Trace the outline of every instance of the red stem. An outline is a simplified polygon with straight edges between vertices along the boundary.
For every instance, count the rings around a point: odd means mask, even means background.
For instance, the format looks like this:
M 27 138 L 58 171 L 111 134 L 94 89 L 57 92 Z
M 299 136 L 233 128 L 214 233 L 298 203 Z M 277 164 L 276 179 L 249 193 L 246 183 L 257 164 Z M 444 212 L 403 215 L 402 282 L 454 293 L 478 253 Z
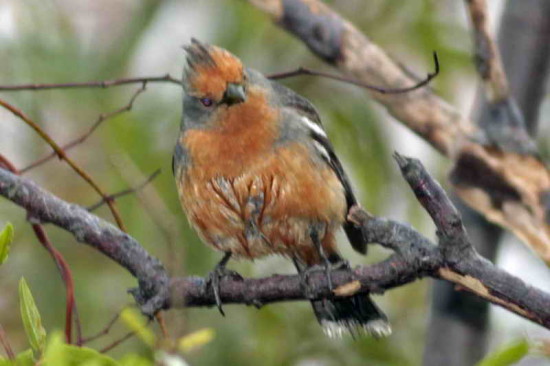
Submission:
M 60 273 L 66 289 L 66 309 L 65 332 L 66 340 L 69 345 L 72 341 L 72 330 L 73 310 L 76 310 L 76 304 L 74 294 L 74 283 L 72 273 L 67 263 L 62 255 L 51 243 L 42 225 L 38 224 L 32 224 L 32 227 L 39 241 L 52 257 L 53 258 Z M 20 171 L 7 158 L 0 154 L 0 165 L 4 166 L 15 174 L 20 175 Z M 81 336 L 79 335 L 78 343 L 81 341 Z M 77 324 L 77 328 L 80 329 L 80 324 Z M 79 323 L 79 319 L 75 320 Z
M 50 242 L 45 231 L 41 225 L 37 224 L 33 224 L 32 227 L 39 241 L 50 254 L 54 260 L 59 270 L 66 287 L 66 308 L 65 331 L 66 340 L 68 344 L 72 344 L 72 328 L 73 310 L 75 306 L 74 291 L 74 284 L 71 271 L 67 263 L 61 254 Z

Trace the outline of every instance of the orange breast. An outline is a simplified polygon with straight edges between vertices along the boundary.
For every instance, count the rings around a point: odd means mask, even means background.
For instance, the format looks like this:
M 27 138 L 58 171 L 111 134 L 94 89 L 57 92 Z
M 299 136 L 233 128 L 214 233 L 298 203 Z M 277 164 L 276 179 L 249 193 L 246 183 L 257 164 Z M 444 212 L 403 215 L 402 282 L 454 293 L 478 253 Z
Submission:
M 252 87 L 248 92 L 248 101 L 230 107 L 220 106 L 213 117 L 217 122 L 215 127 L 211 129 L 198 129 L 186 131 L 180 138 L 180 143 L 186 148 L 193 163 L 193 171 L 188 174 L 210 177 L 218 175 L 229 177 L 236 177 L 272 149 L 273 143 L 278 136 L 277 123 L 279 116 L 276 110 L 270 107 L 263 92 Z
M 267 108 L 254 110 L 258 119 L 252 120 L 240 113 L 231 114 L 229 118 L 240 118 L 236 125 L 224 125 L 217 131 L 196 130 L 186 132 L 181 141 L 186 147 L 190 155 L 191 165 L 179 178 L 178 185 L 181 202 L 190 220 L 205 242 L 222 251 L 228 251 L 242 257 L 255 258 L 271 254 L 301 257 L 308 264 L 318 261 L 309 234 L 311 224 L 322 224 L 323 230 L 321 237 L 328 253 L 334 250 L 333 232 L 343 223 L 345 212 L 345 198 L 343 188 L 335 174 L 328 166 L 320 166 L 311 159 L 308 148 L 295 143 L 275 148 L 273 144 L 276 138 L 276 113 Z M 248 107 L 243 103 L 242 110 Z

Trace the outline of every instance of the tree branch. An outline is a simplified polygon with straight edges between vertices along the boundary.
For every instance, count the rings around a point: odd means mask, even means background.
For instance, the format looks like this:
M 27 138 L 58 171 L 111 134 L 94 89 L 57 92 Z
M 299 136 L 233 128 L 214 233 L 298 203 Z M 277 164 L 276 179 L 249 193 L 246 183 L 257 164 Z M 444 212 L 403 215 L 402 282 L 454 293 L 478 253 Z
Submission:
M 422 80 L 414 85 L 408 87 L 395 89 L 389 88 L 385 88 L 363 83 L 353 78 L 349 78 L 320 71 L 308 69 L 309 68 L 300 67 L 294 70 L 290 71 L 267 75 L 267 78 L 274 80 L 278 80 L 303 75 L 317 76 L 342 82 L 350 84 L 383 94 L 399 94 L 408 93 L 417 89 L 419 89 L 429 84 L 440 72 L 440 67 L 438 57 L 436 52 L 433 52 L 434 66 L 434 71 L 430 73 Z
M 419 81 L 404 70 L 377 45 L 359 31 L 356 27 L 318 0 L 247 0 L 268 14 L 276 24 L 298 38 L 316 55 L 360 83 L 379 86 L 383 88 L 399 89 L 415 84 Z M 369 95 L 388 109 L 390 114 L 413 130 L 444 155 L 450 156 L 455 152 L 458 142 L 474 131 L 474 124 L 465 118 L 450 105 L 427 88 L 423 88 L 406 94 L 394 95 L 386 95 L 374 92 Z
M 102 199 L 98 202 L 86 208 L 91 212 L 97 209 L 109 201 L 115 200 L 129 194 L 135 193 L 142 189 L 155 179 L 161 172 L 160 168 L 153 172 L 150 176 L 148 176 L 146 180 L 142 182 L 138 185 L 134 187 L 125 189 L 121 191 L 111 194 Z
M 500 54 L 493 35 L 489 30 L 487 5 L 485 0 L 465 0 L 469 13 L 473 30 L 474 46 L 474 59 L 479 76 L 483 80 L 488 101 L 489 114 L 480 120 L 478 124 L 489 144 L 496 146 L 503 150 L 520 152 L 526 154 L 536 154 L 536 145 L 530 137 L 526 127 L 523 115 L 511 94 L 509 84 L 503 66 Z
M 41 127 L 19 109 L 0 98 L 0 106 L 8 110 L 34 130 L 54 151 L 59 158 L 65 160 L 70 167 L 83 179 L 104 199 L 108 196 L 103 190 L 88 173 L 70 158 L 69 158 L 65 152 Z M 124 224 L 116 206 L 115 202 L 111 200 L 106 202 L 118 226 L 124 231 L 126 232 Z
M 54 261 L 58 269 L 65 287 L 66 297 L 66 305 L 65 336 L 68 344 L 72 344 L 72 323 L 74 318 L 77 330 L 77 344 L 79 344 L 81 336 L 81 323 L 78 314 L 78 310 L 74 294 L 74 282 L 72 272 L 67 262 L 60 252 L 55 248 L 49 239 L 42 225 L 38 223 L 32 223 L 31 225 L 36 237 L 44 248 L 50 255 Z M 20 175 L 21 173 L 7 158 L 0 154 L 0 167 L 4 166 L 9 171 L 16 175 Z
M 439 234 L 440 245 L 436 246 L 408 225 L 391 220 L 374 217 L 358 207 L 353 207 L 348 218 L 363 230 L 369 242 L 379 243 L 397 252 L 383 262 L 350 270 L 333 271 L 332 280 L 336 287 L 333 294 L 328 288 L 324 273 L 312 274 L 310 278 L 311 289 L 305 291 L 298 275 L 275 275 L 267 278 L 255 279 L 224 278 L 221 283 L 220 297 L 224 303 L 238 303 L 258 306 L 278 301 L 301 300 L 334 296 L 349 296 L 356 293 L 382 293 L 387 290 L 428 276 L 447 280 L 489 301 L 550 329 L 550 295 L 501 270 L 477 255 L 468 241 L 459 216 L 441 188 L 427 173 L 419 161 L 396 155 L 405 178 L 425 205 L 434 215 Z M 71 232 L 79 241 L 89 244 L 127 269 L 138 279 L 140 288 L 132 291 L 143 312 L 149 316 L 162 308 L 188 306 L 211 306 L 215 304 L 214 295 L 206 288 L 206 279 L 198 277 L 169 278 L 161 263 L 150 255 L 131 237 L 80 207 L 64 202 L 27 179 L 19 177 L 0 168 L 0 194 L 32 213 L 33 219 L 51 223 Z
M 181 86 L 181 80 L 176 79 L 167 74 L 163 76 L 127 78 L 125 78 L 110 80 L 81 82 L 59 83 L 22 84 L 18 85 L 0 85 L 0 91 L 34 91 L 58 89 L 92 88 L 106 88 L 131 84 L 135 84 L 152 83 L 157 82 L 175 84 Z
M 486 136 L 505 136 L 505 132 L 513 130 L 506 121 L 518 121 L 520 117 L 524 116 L 526 127 L 535 130 L 542 89 L 545 84 L 546 67 L 550 46 L 547 40 L 550 29 L 543 24 L 550 24 L 549 17 L 550 3 L 546 0 L 531 0 L 523 1 L 517 6 L 516 2 L 506 2 L 505 10 L 499 22 L 498 47 L 494 45 L 494 37 L 488 29 L 487 20 L 491 15 L 482 1 L 471 0 L 467 2 L 472 25 L 474 51 L 472 51 L 480 78 L 485 86 L 477 92 L 473 116 L 477 119 L 480 128 L 486 131 Z M 439 366 L 444 364 L 448 366 L 475 365 L 487 352 L 489 336 L 489 304 L 476 297 L 466 293 L 455 293 L 453 284 L 446 282 L 435 283 L 432 292 L 432 306 L 426 346 L 424 350 L 424 366 Z M 495 260 L 503 231 L 454 199 L 462 214 L 464 222 L 471 235 L 471 239 L 482 256 L 490 260 Z M 492 44 L 491 56 L 498 56 L 499 49 L 506 68 L 506 76 L 501 72 L 486 72 L 502 66 L 497 65 L 489 66 L 487 45 Z M 504 101 L 490 97 L 491 85 L 499 90 L 496 94 L 505 95 Z M 512 132 L 512 138 L 504 138 L 509 142 L 516 140 L 516 137 L 527 136 L 523 129 L 520 133 Z M 518 101 L 518 108 L 507 108 L 507 105 L 514 103 L 510 97 Z M 497 80 L 490 84 L 483 80 L 488 76 Z M 488 130 L 496 129 L 495 133 Z M 489 58 L 495 64 L 494 58 Z M 509 113 L 518 111 L 522 113 Z
M 503 67 L 499 51 L 493 36 L 489 29 L 489 21 L 486 0 L 465 0 L 472 24 L 475 49 L 475 62 L 478 73 L 485 83 L 486 88 L 489 100 L 492 102 L 500 101 L 508 98 L 510 91 L 508 83 Z
M 78 241 L 88 244 L 115 261 L 128 270 L 132 275 L 138 279 L 141 292 L 139 294 L 143 300 L 142 307 L 143 312 L 151 315 L 166 305 L 168 276 L 163 266 L 159 261 L 148 254 L 135 239 L 104 220 L 90 213 L 82 207 L 64 201 L 43 189 L 30 180 L 17 176 L 0 167 L 0 194 L 27 210 L 32 220 L 47 223 L 51 223 L 72 233 Z
M 536 155 L 530 140 L 520 139 L 519 143 L 502 143 L 499 128 L 483 130 L 426 87 L 407 94 L 393 95 L 371 93 L 371 97 L 386 107 L 389 113 L 424 139 L 440 152 L 450 158 L 455 164 L 451 177 L 451 181 L 460 197 L 489 220 L 506 228 L 514 233 L 533 249 L 545 262 L 550 263 L 550 185 L 550 172 L 546 166 Z M 349 22 L 318 0 L 247 0 L 253 5 L 265 12 L 281 27 L 297 37 L 315 54 L 344 73 L 363 83 L 390 88 L 400 88 L 412 84 L 416 81 L 381 49 Z M 504 103 L 502 108 L 511 109 L 503 118 L 515 113 L 513 104 Z M 505 123 L 518 125 L 516 118 Z M 514 137 L 513 133 L 504 135 Z
M 15 359 L 15 354 L 7 338 L 6 332 L 4 330 L 1 324 L 0 325 L 0 342 L 5 350 L 9 360 L 14 361 Z
M 120 114 L 131 110 L 137 97 L 146 90 L 146 82 L 143 82 L 142 86 L 134 93 L 126 105 L 112 112 L 100 115 L 90 128 L 85 133 L 68 143 L 62 146 L 61 149 L 65 152 L 82 143 L 104 122 Z M 53 158 L 58 154 L 54 151 L 49 154 L 39 159 L 20 170 L 21 174 L 23 174 L 45 163 Z

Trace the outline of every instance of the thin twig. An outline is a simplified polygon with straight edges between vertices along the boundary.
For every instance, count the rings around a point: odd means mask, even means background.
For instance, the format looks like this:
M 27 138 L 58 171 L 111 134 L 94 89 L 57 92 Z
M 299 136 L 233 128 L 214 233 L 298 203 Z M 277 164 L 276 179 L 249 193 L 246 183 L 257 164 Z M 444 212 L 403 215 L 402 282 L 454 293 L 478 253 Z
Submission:
M 88 207 L 88 211 L 92 212 L 106 203 L 113 200 L 117 199 L 126 195 L 134 193 L 142 189 L 157 177 L 161 172 L 160 168 L 155 171 L 143 182 L 137 186 L 123 190 L 105 197 L 98 202 Z
M 101 349 L 99 352 L 104 353 L 108 352 L 122 343 L 129 339 L 137 333 L 134 331 L 130 331 L 130 332 L 126 334 L 122 337 L 115 341 L 109 345 Z M 150 324 L 151 320 L 152 319 L 148 319 L 147 324 L 148 325 Z
M 88 131 L 83 134 L 72 141 L 66 144 L 61 147 L 65 152 L 82 143 L 105 121 L 114 117 L 118 115 L 131 110 L 135 101 L 140 94 L 146 90 L 146 86 L 147 82 L 143 82 L 142 87 L 135 92 L 130 99 L 128 103 L 124 106 L 112 112 L 105 114 L 101 114 L 88 130 Z M 56 152 L 55 151 L 48 154 L 25 167 L 20 170 L 21 174 L 28 172 L 28 171 L 41 165 L 50 160 L 56 156 Z
M 19 171 L 18 170 L 12 162 L 3 155 L 0 152 L 0 167 L 3 166 L 4 166 L 4 168 L 14 173 L 19 175 Z
M 164 339 L 168 339 L 169 338 L 169 334 L 168 329 L 166 325 L 166 321 L 165 320 L 162 312 L 158 312 L 155 316 L 155 318 L 158 324 L 161 331 L 161 333 Z
M 152 221 L 159 230 L 166 244 L 165 250 L 162 259 L 169 273 L 172 275 L 185 272 L 183 265 L 183 257 L 186 251 L 178 245 L 181 237 L 180 225 L 166 204 L 165 200 L 159 195 L 158 190 L 154 186 L 149 189 L 142 190 L 137 192 L 137 198 Z M 124 154 L 118 154 L 112 158 L 112 162 L 123 179 L 129 186 L 134 182 L 144 180 L 144 175 L 130 158 Z M 182 320 L 182 317 L 177 318 Z
M 80 347 L 83 345 L 82 324 L 80 319 L 80 315 L 78 309 L 76 305 L 76 299 L 75 299 L 73 311 L 73 317 L 76 330 L 76 345 Z
M 426 85 L 440 73 L 440 67 L 438 57 L 435 51 L 433 53 L 434 67 L 434 71 L 427 74 L 426 78 L 414 85 L 404 88 L 387 88 L 376 86 L 361 82 L 358 79 L 345 77 L 324 72 L 301 67 L 292 71 L 273 74 L 266 76 L 270 79 L 275 80 L 293 77 L 303 75 L 307 75 L 318 76 L 339 81 L 357 86 L 383 94 L 398 94 L 411 92 Z
M 127 340 L 129 339 L 136 334 L 134 331 L 131 331 L 119 339 L 110 344 L 103 348 L 98 352 L 102 353 L 106 353 L 110 351 Z
M 5 350 L 9 360 L 15 360 L 15 355 L 7 337 L 7 335 L 4 329 L 0 323 L 0 342 Z
M 99 186 L 91 177 L 88 173 L 87 173 L 70 158 L 66 155 L 64 151 L 40 126 L 33 121 L 20 110 L 0 98 L 0 105 L 11 112 L 37 132 L 39 136 L 51 146 L 59 158 L 65 160 L 74 171 L 79 175 L 103 198 L 108 197 Z M 121 230 L 126 231 L 126 229 L 118 210 L 114 201 L 106 201 L 114 218 Z
M 84 344 L 88 343 L 108 334 L 111 330 L 114 325 L 118 320 L 121 312 L 120 311 L 115 314 L 115 315 L 107 324 L 104 328 L 97 333 L 91 336 L 82 338 L 82 344 Z
M 137 84 L 147 83 L 162 82 L 176 84 L 181 86 L 181 80 L 176 79 L 167 74 L 166 75 L 157 77 L 147 77 L 125 78 L 117 79 L 113 80 L 80 82 L 60 83 L 20 84 L 22 85 L 0 85 L 0 91 L 20 91 L 29 90 L 33 91 L 57 89 L 82 88 L 108 88 L 114 86 L 118 86 L 139 83 Z
M 76 306 L 74 294 L 74 283 L 71 271 L 67 263 L 60 252 L 52 245 L 42 225 L 38 224 L 32 224 L 32 227 L 39 241 L 42 245 L 50 254 L 54 260 L 59 271 L 66 288 L 66 308 L 65 331 L 66 340 L 68 344 L 72 344 L 72 333 L 73 311 Z

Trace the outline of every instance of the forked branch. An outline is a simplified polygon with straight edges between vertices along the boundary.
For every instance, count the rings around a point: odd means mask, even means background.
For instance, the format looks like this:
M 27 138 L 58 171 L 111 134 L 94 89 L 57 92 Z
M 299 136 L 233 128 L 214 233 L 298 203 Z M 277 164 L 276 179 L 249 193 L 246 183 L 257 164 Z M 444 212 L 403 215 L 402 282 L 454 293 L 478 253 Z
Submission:
M 400 95 L 388 95 L 375 92 L 370 96 L 385 107 L 392 116 L 408 127 L 454 163 L 451 180 L 461 198 L 489 220 L 502 226 L 514 233 L 534 250 L 545 261 L 550 264 L 550 171 L 534 151 L 534 146 L 528 137 L 513 104 L 500 101 L 499 113 L 501 125 L 508 125 L 512 128 L 484 128 L 484 123 L 475 124 L 427 87 Z M 319 0 L 247 0 L 254 6 L 265 12 L 276 24 L 302 41 L 313 53 L 351 78 L 365 84 L 392 89 L 413 85 L 417 81 L 383 50 L 356 27 Z M 483 59 L 479 58 L 490 71 L 486 80 L 491 90 L 500 89 L 496 96 L 506 95 L 505 76 L 499 69 L 498 55 L 491 44 L 486 21 L 477 15 L 483 14 L 484 0 L 468 0 L 469 9 L 474 17 L 474 23 L 479 41 L 477 45 L 486 45 Z
M 260 279 L 222 279 L 220 296 L 224 303 L 250 304 L 256 306 L 273 302 L 339 296 L 349 296 L 356 293 L 380 293 L 424 277 L 431 277 L 445 279 L 497 305 L 550 329 L 550 295 L 497 268 L 477 254 L 468 239 L 459 216 L 439 184 L 429 176 L 419 161 L 396 155 L 397 160 L 406 179 L 432 217 L 438 229 L 439 245 L 435 245 L 408 225 L 391 220 L 374 217 L 357 206 L 349 212 L 349 219 L 362 229 L 369 241 L 378 243 L 396 252 L 385 261 L 369 266 L 360 266 L 351 271 L 341 270 L 333 272 L 332 280 L 336 288 L 331 294 L 324 274 L 311 275 L 310 280 L 312 291 L 305 292 L 298 276 L 287 276 L 277 275 Z M 170 279 L 161 263 L 145 251 L 136 240 L 82 208 L 65 202 L 39 187 L 30 180 L 16 176 L 4 169 L 0 169 L 0 194 L 32 213 L 34 218 L 53 224 L 74 234 L 77 240 L 90 245 L 115 261 L 132 273 L 138 280 L 139 288 L 132 291 L 143 312 L 149 316 L 164 308 L 187 306 L 212 306 L 215 302 L 213 294 L 207 290 L 205 278 L 197 277 L 175 278 Z

